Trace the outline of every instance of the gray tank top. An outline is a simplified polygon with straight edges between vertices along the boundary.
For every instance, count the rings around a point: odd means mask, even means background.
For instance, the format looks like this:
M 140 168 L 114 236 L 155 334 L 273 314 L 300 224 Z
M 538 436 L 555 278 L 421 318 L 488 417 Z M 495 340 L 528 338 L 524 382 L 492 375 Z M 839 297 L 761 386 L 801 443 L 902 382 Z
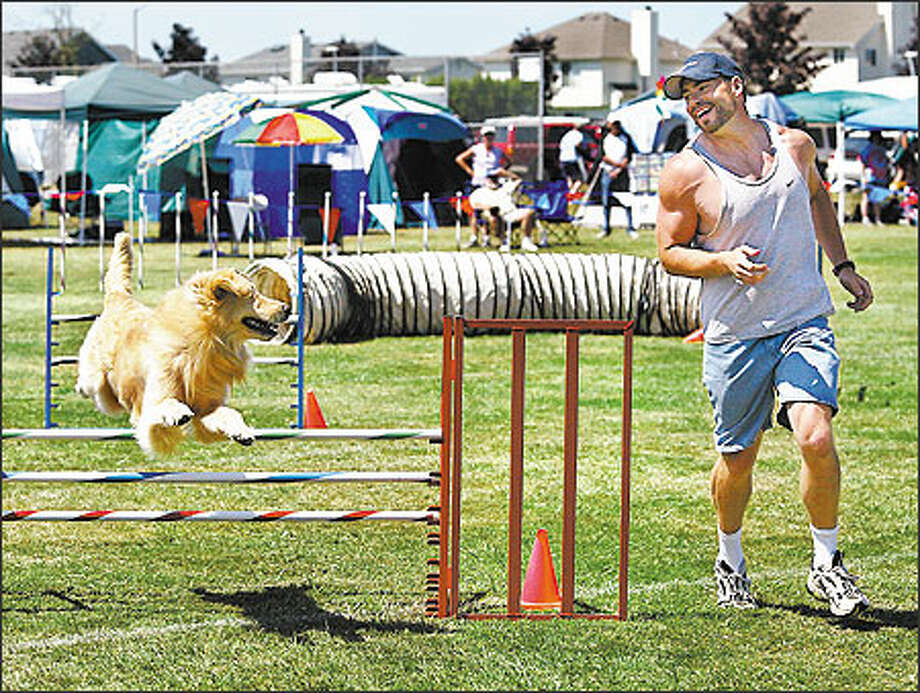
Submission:
M 728 250 L 745 244 L 761 250 L 755 261 L 766 263 L 770 269 L 763 281 L 752 286 L 739 283 L 732 275 L 703 279 L 701 294 L 701 316 L 706 341 L 712 343 L 763 337 L 784 332 L 815 317 L 831 315 L 834 310 L 827 286 L 817 268 L 816 239 L 807 184 L 780 138 L 774 123 L 762 120 L 775 153 L 772 167 L 764 177 L 756 181 L 746 180 L 725 168 L 701 147 L 698 134 L 689 145 L 704 161 L 720 182 L 722 193 L 720 216 L 713 231 L 707 234 L 697 233 L 694 239 L 695 246 L 712 251 Z

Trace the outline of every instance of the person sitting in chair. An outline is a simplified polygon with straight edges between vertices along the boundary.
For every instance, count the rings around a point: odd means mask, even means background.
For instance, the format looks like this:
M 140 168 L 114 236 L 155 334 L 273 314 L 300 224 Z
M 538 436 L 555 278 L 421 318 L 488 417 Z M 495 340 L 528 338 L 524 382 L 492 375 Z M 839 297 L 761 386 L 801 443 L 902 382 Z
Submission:
M 521 249 L 530 252 L 538 251 L 538 247 L 532 238 L 532 232 L 535 222 L 535 210 L 528 207 L 518 207 L 514 201 L 514 196 L 522 182 L 520 177 L 500 167 L 495 173 L 487 178 L 487 183 L 472 192 L 469 199 L 473 211 L 479 211 L 493 232 L 497 235 L 500 221 L 509 225 L 521 223 Z M 503 252 L 511 252 L 510 232 L 499 249 Z
M 455 161 L 471 178 L 470 183 L 471 193 L 483 186 L 489 185 L 489 177 L 496 175 L 499 170 L 503 170 L 503 166 L 510 161 L 504 151 L 494 144 L 495 130 L 493 126 L 486 125 L 481 128 L 480 133 L 481 140 L 456 156 Z M 470 219 L 472 237 L 465 247 L 472 247 L 478 243 L 484 247 L 489 247 L 489 228 L 484 235 L 480 233 L 477 215 L 475 210 Z M 496 229 L 491 229 L 494 234 Z

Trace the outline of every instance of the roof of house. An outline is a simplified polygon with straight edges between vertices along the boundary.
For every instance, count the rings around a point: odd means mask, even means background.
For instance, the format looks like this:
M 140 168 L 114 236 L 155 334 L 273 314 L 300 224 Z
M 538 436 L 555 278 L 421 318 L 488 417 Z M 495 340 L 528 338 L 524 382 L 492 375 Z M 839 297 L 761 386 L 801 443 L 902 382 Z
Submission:
M 798 12 L 807 8 L 811 9 L 802 19 L 798 27 L 797 35 L 804 38 L 800 41 L 803 46 L 822 47 L 838 47 L 853 46 L 879 22 L 883 21 L 877 10 L 877 2 L 787 2 L 791 10 Z M 717 38 L 731 36 L 731 24 L 727 19 L 700 43 L 699 49 L 722 49 Z M 748 20 L 750 12 L 750 2 L 734 14 L 736 18 Z
M 48 35 L 52 33 L 52 29 L 42 29 L 38 30 L 22 30 L 2 32 L 2 67 L 4 73 L 9 73 L 19 55 L 26 46 L 38 35 Z M 111 50 L 94 39 L 90 34 L 75 26 L 71 31 L 75 34 L 84 33 L 90 37 L 90 42 L 78 52 L 78 64 L 94 64 L 117 61 L 117 57 Z
M 132 48 L 124 44 L 105 44 L 104 47 L 114 55 L 118 62 L 131 64 L 134 63 L 135 54 Z M 137 62 L 140 63 L 150 63 L 155 62 L 150 59 L 138 55 Z
M 290 47 L 289 42 L 268 47 L 233 61 L 227 61 L 226 66 L 236 66 L 279 63 L 286 66 L 289 60 Z M 397 56 L 401 54 L 397 51 L 375 41 L 366 42 L 355 42 L 361 56 L 377 55 L 382 56 Z M 323 58 L 322 51 L 334 42 L 310 44 L 310 58 Z
M 533 34 L 539 39 L 550 35 L 555 36 L 555 55 L 558 60 L 614 59 L 633 59 L 630 45 L 631 23 L 605 12 L 590 12 Z M 691 54 L 692 50 L 676 41 L 659 35 L 659 60 L 679 62 Z M 485 62 L 507 61 L 510 57 L 511 43 L 475 59 Z

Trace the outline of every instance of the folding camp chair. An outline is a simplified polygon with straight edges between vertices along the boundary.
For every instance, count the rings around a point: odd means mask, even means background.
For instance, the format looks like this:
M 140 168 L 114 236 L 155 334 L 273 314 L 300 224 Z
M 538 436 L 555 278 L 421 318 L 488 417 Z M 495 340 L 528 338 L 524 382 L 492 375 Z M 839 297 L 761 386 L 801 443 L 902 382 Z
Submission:
M 578 243 L 577 232 L 577 218 L 574 213 L 579 211 L 577 202 L 579 196 L 570 194 L 564 179 L 537 183 L 526 183 L 521 186 L 522 202 L 524 197 L 529 198 L 529 205 L 535 209 L 537 214 L 537 228 L 547 233 L 547 238 L 562 243 Z

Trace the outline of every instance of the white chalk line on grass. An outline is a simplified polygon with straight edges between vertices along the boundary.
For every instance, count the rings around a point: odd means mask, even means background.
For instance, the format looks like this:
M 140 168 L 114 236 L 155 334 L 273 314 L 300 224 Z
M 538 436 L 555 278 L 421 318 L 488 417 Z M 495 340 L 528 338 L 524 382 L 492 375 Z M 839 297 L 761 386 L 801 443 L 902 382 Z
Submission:
M 253 621 L 240 618 L 232 618 L 197 622 L 179 623 L 155 627 L 141 627 L 130 629 L 113 629 L 103 628 L 69 636 L 22 641 L 3 648 L 3 653 L 10 653 L 40 648 L 48 648 L 63 647 L 101 641 L 122 640 L 139 637 L 152 637 L 172 633 L 182 633 L 206 628 L 252 626 Z
M 173 633 L 180 633 L 209 628 L 254 626 L 253 621 L 241 618 L 230 618 L 216 620 L 174 624 L 155 627 L 142 627 L 131 629 L 100 629 L 70 636 L 29 640 L 11 644 L 3 647 L 3 652 L 9 654 L 33 649 L 63 647 L 101 641 L 123 640 L 136 637 L 152 637 Z M 710 588 L 714 579 L 708 575 L 693 580 L 681 579 L 644 583 L 634 583 L 629 586 L 630 595 L 661 591 L 678 588 Z M 760 579 L 781 579 L 795 576 L 806 577 L 807 567 L 754 571 L 750 575 L 753 581 Z M 915 554 L 891 554 L 860 559 L 857 563 L 869 565 L 916 558 Z M 616 587 L 612 584 L 609 588 L 579 589 L 576 596 L 581 599 L 616 595 Z M 916 572 L 911 575 L 916 579 Z

